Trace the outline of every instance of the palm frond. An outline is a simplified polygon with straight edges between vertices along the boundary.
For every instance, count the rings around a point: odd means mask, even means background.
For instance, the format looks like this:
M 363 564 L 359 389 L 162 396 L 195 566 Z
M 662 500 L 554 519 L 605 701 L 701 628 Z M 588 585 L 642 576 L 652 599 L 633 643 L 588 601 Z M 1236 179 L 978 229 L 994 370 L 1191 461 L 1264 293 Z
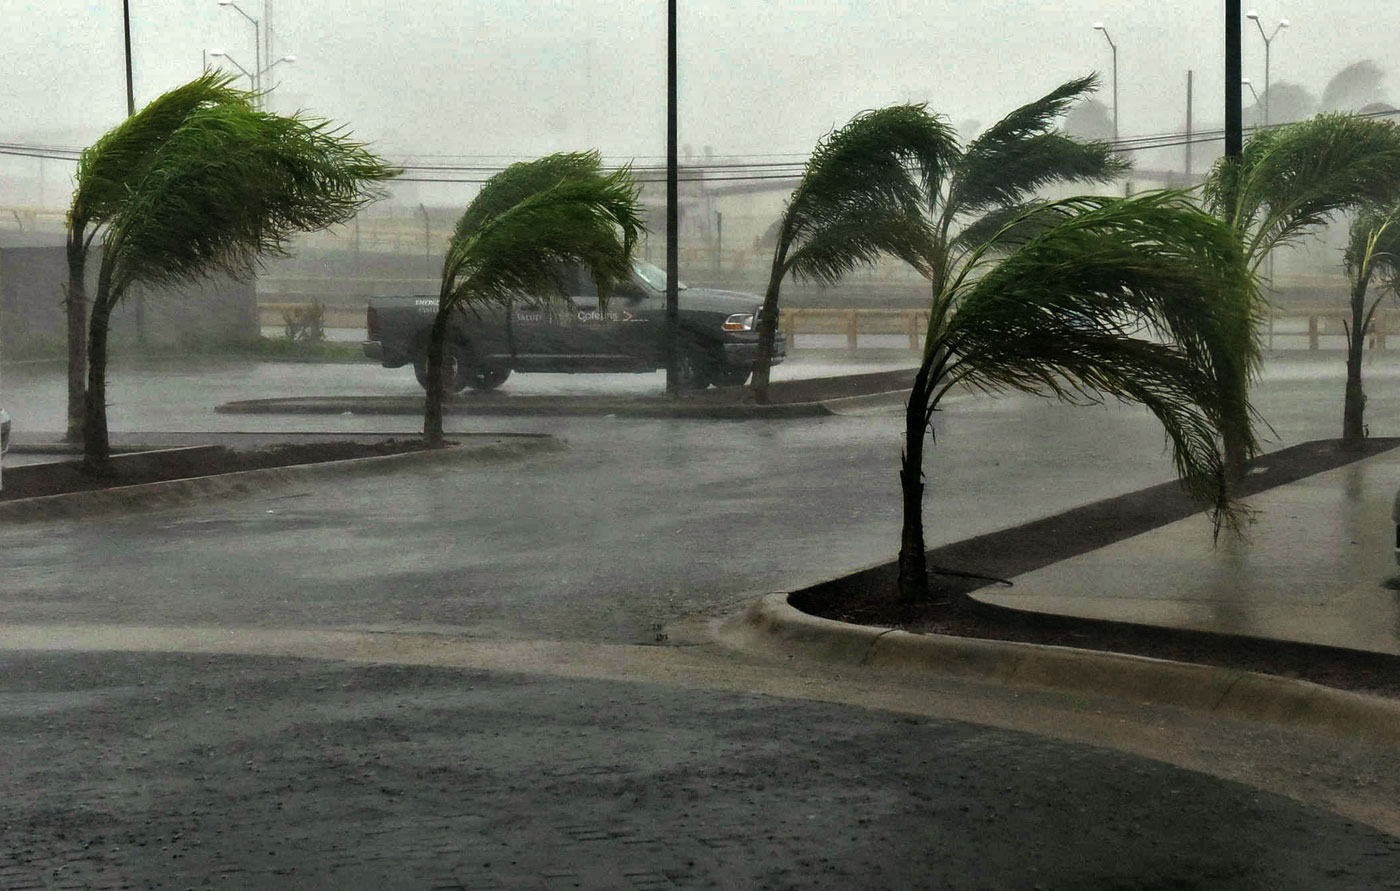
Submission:
M 557 153 L 529 161 L 514 163 L 491 177 L 468 206 L 456 224 L 453 237 L 460 239 L 467 237 L 489 218 L 503 212 L 528 197 L 551 187 L 569 178 L 601 176 L 602 163 L 600 154 L 596 150 L 576 153 Z
M 625 168 L 607 176 L 575 176 L 526 197 L 504 211 L 488 217 L 470 235 L 453 241 L 445 264 L 443 306 L 484 303 L 503 305 L 517 298 L 559 293 L 558 269 L 566 263 L 582 263 L 590 269 L 602 292 L 630 274 L 631 249 L 644 229 L 638 195 L 630 170 Z
M 1032 201 L 993 208 L 972 222 L 962 227 L 949 241 L 950 255 L 960 255 L 983 246 L 999 249 L 1007 249 L 1026 242 L 1060 220 L 1060 214 L 1040 212 L 1047 206 L 1045 202 Z
M 990 251 L 977 251 L 968 262 L 979 270 L 955 280 L 952 308 L 936 339 L 953 357 L 947 368 L 948 385 L 959 382 L 990 391 L 1013 389 L 1065 399 L 1115 397 L 1146 406 L 1161 420 L 1185 488 L 1213 504 L 1220 519 L 1229 519 L 1218 434 L 1252 444 L 1245 381 L 1258 352 L 1253 323 L 1253 279 L 1246 273 L 1233 229 L 1193 207 L 1181 193 L 1145 193 L 1132 199 L 1078 198 L 1044 205 L 1033 212 L 1058 216 L 1060 221 L 993 263 Z
M 364 146 L 324 121 L 260 113 L 240 102 L 197 107 L 165 140 L 111 222 L 104 238 L 104 268 L 110 269 L 114 295 L 118 296 L 132 283 L 173 284 L 221 271 L 237 276 L 248 274 L 261 256 L 281 254 L 293 232 L 319 230 L 348 221 L 363 206 L 383 196 L 380 183 L 398 174 Z
M 780 244 L 793 244 L 821 230 L 828 220 L 845 218 L 850 203 L 878 203 L 907 209 L 914 215 L 924 194 L 942 182 L 957 154 L 954 130 L 940 117 L 929 113 L 924 105 L 897 105 L 863 113 L 822 140 L 810 158 L 785 215 Z
M 1246 146 L 1238 162 L 1218 164 L 1208 179 L 1206 190 L 1208 205 L 1246 234 L 1246 251 L 1256 264 L 1275 246 L 1291 243 L 1343 211 L 1368 202 L 1384 202 L 1400 192 L 1400 128 L 1388 121 L 1347 115 L 1329 114 L 1257 134 Z
M 233 104 L 251 107 L 251 94 L 234 88 L 235 76 L 206 70 L 201 76 L 163 94 L 105 134 L 81 153 L 75 176 L 76 186 L 70 208 L 70 219 L 77 221 L 102 221 L 117 213 L 133 187 L 150 168 L 160 148 L 195 110 L 212 104 Z
M 1017 108 L 971 142 L 963 153 L 947 200 L 949 215 L 972 213 L 999 205 L 1020 203 L 1047 185 L 1074 181 L 1109 182 L 1130 169 L 1130 162 L 1115 155 L 1111 146 L 1105 142 L 1081 141 L 1055 130 L 1060 120 L 1074 104 L 1098 88 L 1097 76 L 1091 75 L 1068 81 L 1037 100 Z
M 927 274 L 924 258 L 928 251 L 930 233 L 922 215 L 875 200 L 859 200 L 853 199 L 837 208 L 788 255 L 787 270 L 798 277 L 834 285 L 845 275 L 863 266 L 872 265 L 883 256 L 893 256 L 911 264 L 922 273 Z

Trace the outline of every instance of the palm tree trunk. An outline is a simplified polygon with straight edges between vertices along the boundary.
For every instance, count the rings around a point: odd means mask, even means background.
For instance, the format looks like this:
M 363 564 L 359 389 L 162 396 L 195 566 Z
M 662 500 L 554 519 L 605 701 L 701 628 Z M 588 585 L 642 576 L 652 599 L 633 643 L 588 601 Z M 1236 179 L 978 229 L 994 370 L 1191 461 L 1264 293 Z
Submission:
M 923 485 L 922 463 L 926 432 L 926 412 L 930 395 L 930 367 L 926 360 L 917 373 L 906 408 L 905 449 L 902 456 L 900 476 L 903 507 L 901 541 L 898 559 L 898 592 L 900 602 L 906 604 L 928 602 L 930 595 L 922 518 Z
M 114 300 L 106 299 L 104 283 L 100 280 L 97 298 L 94 302 L 89 322 L 87 376 L 83 425 L 84 467 L 88 472 L 101 474 L 110 471 L 110 447 L 106 411 L 105 388 L 105 374 L 110 317 Z
M 785 271 L 784 259 L 786 251 L 781 242 L 775 249 L 769 281 L 760 313 L 758 352 L 753 371 L 751 387 L 755 402 L 767 405 L 772 361 L 779 319 L 778 307 L 781 282 Z
M 1365 300 L 1367 276 L 1358 274 L 1352 288 L 1351 299 L 1351 322 L 1348 332 L 1344 410 L 1342 438 L 1344 446 L 1358 447 L 1364 438 L 1364 411 L 1366 400 L 1362 384 L 1362 362 L 1366 331 Z
M 427 380 L 423 436 L 429 448 L 442 448 L 444 444 L 443 419 L 444 385 L 442 372 L 443 368 L 444 343 L 448 317 L 448 311 L 440 306 L 431 329 L 427 361 Z
M 74 223 L 68 232 L 67 255 L 69 278 L 64 303 L 67 316 L 67 404 L 66 441 L 73 443 L 81 441 L 83 436 L 85 394 L 87 307 L 85 280 L 87 249 L 84 239 L 83 225 Z

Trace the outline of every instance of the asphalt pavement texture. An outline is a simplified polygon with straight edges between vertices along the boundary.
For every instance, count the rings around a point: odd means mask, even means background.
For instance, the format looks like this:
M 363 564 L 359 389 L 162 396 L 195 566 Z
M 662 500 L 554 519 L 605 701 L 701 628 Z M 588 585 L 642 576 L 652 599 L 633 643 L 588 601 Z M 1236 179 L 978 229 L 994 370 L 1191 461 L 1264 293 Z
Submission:
M 245 657 L 132 654 L 7 654 L 0 658 L 0 741 L 8 766 L 0 777 L 0 888 L 478 889 L 483 888 L 1025 889 L 1142 891 L 1400 888 L 1400 839 L 1270 793 L 1112 751 L 964 723 L 823 703 L 634 683 L 542 678 L 498 672 Z

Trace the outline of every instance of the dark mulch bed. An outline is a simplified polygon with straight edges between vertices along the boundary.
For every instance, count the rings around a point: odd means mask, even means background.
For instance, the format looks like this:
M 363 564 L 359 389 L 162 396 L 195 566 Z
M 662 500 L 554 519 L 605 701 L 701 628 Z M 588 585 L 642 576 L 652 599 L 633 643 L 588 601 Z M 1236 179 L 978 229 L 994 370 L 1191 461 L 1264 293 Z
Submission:
M 247 450 L 213 446 L 114 456 L 112 473 L 99 476 L 84 471 L 78 459 L 63 462 L 7 467 L 4 472 L 0 501 L 70 493 L 243 471 L 406 453 L 424 449 L 423 441 L 416 439 L 373 441 L 375 442 L 332 441 L 282 444 Z
M 896 566 L 891 563 L 793 593 L 789 600 L 797 609 L 836 620 L 923 632 L 1104 650 L 1274 674 L 1376 695 L 1400 698 L 1400 657 L 1213 633 L 1174 630 L 1104 621 L 1040 615 L 983 604 L 958 596 L 995 583 L 988 579 L 1007 579 L 1185 518 L 1199 511 L 1174 482 L 1075 508 L 1062 514 L 933 549 L 927 553 L 934 587 L 942 602 L 908 606 L 896 602 Z M 1352 451 L 1331 440 L 1304 443 L 1258 458 L 1240 489 L 1248 496 L 1400 446 L 1400 438 L 1374 438 Z M 960 572 L 984 578 L 966 578 Z

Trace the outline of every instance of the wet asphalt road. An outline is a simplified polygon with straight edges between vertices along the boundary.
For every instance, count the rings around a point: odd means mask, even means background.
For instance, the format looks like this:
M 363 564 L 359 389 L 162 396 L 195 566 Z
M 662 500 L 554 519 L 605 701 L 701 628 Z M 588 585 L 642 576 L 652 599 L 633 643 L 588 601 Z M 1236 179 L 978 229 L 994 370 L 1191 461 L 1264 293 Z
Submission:
M 529 663 L 531 674 L 238 656 L 0 652 L 0 889 L 153 887 L 326 888 L 1002 888 L 1095 891 L 1400 888 L 1400 842 L 1373 829 L 1290 799 L 1134 755 L 983 726 L 924 714 L 962 702 L 974 688 L 915 690 L 905 713 L 812 701 L 806 691 L 846 682 L 818 674 L 792 679 L 778 696 L 747 695 L 667 675 L 667 684 L 568 678 L 558 665 Z M 606 419 L 456 419 L 469 430 L 549 431 L 569 441 L 568 452 L 509 465 L 390 476 L 155 513 L 0 530 L 6 580 L 0 622 L 420 630 L 471 640 L 548 639 L 601 644 L 651 644 L 677 618 L 721 612 L 758 593 L 823 579 L 893 555 L 897 530 L 898 407 L 805 421 L 702 422 Z M 1168 478 L 1171 472 L 1154 422 L 1137 408 L 1071 408 L 1012 398 L 956 400 L 941 417 L 929 462 L 929 544 L 964 537 Z M 268 396 L 268 379 L 370 392 L 365 368 L 228 367 L 192 372 L 128 370 L 126 429 L 288 429 L 412 431 L 416 418 L 228 418 L 208 413 L 215 400 Z M 1306 737 L 1275 746 L 1248 730 L 1211 727 L 1218 758 L 1192 761 L 1200 770 L 1235 761 L 1234 770 L 1305 779 L 1316 771 L 1324 791 L 1389 770 L 1386 753 L 1320 754 Z M 1181 715 L 1036 695 L 1059 704 L 1034 729 L 1077 740 L 1140 733 L 1138 749 L 1171 760 Z M 1332 434 L 1336 382 L 1317 365 L 1280 368 L 1259 399 L 1285 443 Z M 982 707 L 1028 715 L 1032 697 L 981 690 Z M 33 400 L 54 382 L 7 373 L 5 385 Z M 682 647 L 631 646 L 629 659 L 686 654 Z M 1371 405 L 1377 429 L 1396 404 L 1378 387 Z M 744 669 L 765 683 L 788 666 Z
M 9 594 L 0 604 L 0 622 L 118 622 L 135 624 L 293 626 L 443 630 L 473 635 L 644 643 L 678 617 L 719 613 L 752 596 L 819 581 L 894 556 L 898 531 L 897 466 L 901 427 L 897 404 L 858 415 L 804 420 L 726 422 L 600 418 L 466 418 L 459 429 L 550 432 L 568 441 L 567 452 L 508 465 L 399 474 L 163 512 L 0 530 Z M 928 453 L 926 519 L 931 547 L 1167 479 L 1172 473 L 1155 421 L 1140 409 L 1115 405 L 1074 408 L 1019 397 L 965 398 L 955 399 L 937 419 L 938 440 Z M 1257 401 L 1284 444 L 1332 434 L 1337 387 L 1329 365 L 1302 362 L 1272 368 Z M 233 421 L 254 428 L 413 430 L 414 418 L 217 417 L 207 410 L 188 423 Z M 254 381 L 271 374 L 339 376 L 338 387 L 353 390 L 383 370 L 367 366 L 254 366 L 241 372 Z M 1370 418 L 1378 434 L 1399 407 L 1386 388 L 1400 377 L 1400 364 L 1374 368 Z M 152 405 L 213 396 L 209 371 L 161 381 L 169 396 L 141 390 Z M 218 373 L 228 399 L 254 396 L 227 370 Z M 23 377 L 8 374 L 10 393 L 23 392 Z M 1202 522 L 1200 547 L 1210 548 L 1209 528 Z
M 955 889 L 1089 891 L 1376 891 L 1400 886 L 1400 839 L 1270 793 L 1120 753 L 941 719 L 806 701 L 628 683 L 537 678 L 496 672 L 186 655 L 20 655 L 0 655 L 0 741 L 9 767 L 0 776 L 0 888 L 466 889 Z

